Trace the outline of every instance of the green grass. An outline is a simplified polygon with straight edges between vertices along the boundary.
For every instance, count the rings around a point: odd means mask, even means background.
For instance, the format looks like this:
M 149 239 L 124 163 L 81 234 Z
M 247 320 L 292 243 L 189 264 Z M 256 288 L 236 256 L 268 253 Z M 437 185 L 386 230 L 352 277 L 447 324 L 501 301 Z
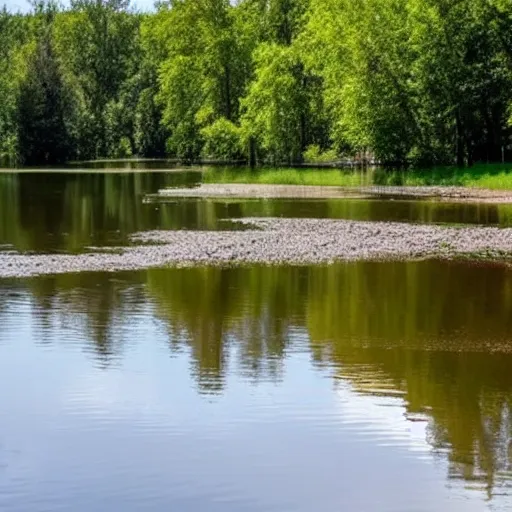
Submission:
M 498 190 L 505 190 L 512 189 L 512 164 L 479 164 L 469 168 L 445 167 L 439 167 L 428 169 L 415 169 L 404 171 L 392 171 L 380 170 L 375 173 L 375 183 L 381 185 L 431 186 L 457 186 L 477 188 L 484 188 Z
M 213 168 L 206 171 L 203 176 L 203 182 L 208 183 L 232 183 L 255 184 L 273 184 L 296 185 L 329 186 L 358 186 L 371 184 L 371 177 L 366 173 L 359 171 L 326 170 L 312 169 L 300 169 L 280 168 L 252 170 L 244 168 L 217 169 Z
M 279 168 L 251 170 L 246 168 L 225 168 L 221 169 L 211 168 L 204 173 L 203 182 L 209 183 L 279 184 L 292 185 L 339 186 L 392 185 L 417 186 L 458 186 L 499 190 L 512 190 L 512 164 L 479 164 L 470 168 L 444 167 L 439 167 L 428 169 L 393 170 L 385 169 L 379 169 L 362 172 L 361 170 L 339 170 Z

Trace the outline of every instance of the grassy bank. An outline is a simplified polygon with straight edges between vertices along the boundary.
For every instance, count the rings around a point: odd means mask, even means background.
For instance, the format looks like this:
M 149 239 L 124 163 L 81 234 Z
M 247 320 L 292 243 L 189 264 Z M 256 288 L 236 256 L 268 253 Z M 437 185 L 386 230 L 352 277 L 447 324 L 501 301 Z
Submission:
M 246 168 L 210 169 L 205 172 L 203 180 L 206 183 L 282 184 L 291 185 L 342 186 L 389 185 L 414 186 L 459 186 L 500 190 L 512 190 L 512 164 L 479 164 L 470 168 L 442 167 L 427 169 L 396 170 L 382 169 L 376 169 L 364 171 L 358 170 L 349 170 L 290 169 L 286 168 L 251 170 Z
M 469 168 L 445 167 L 440 167 L 429 169 L 420 169 L 404 171 L 377 171 L 374 176 L 376 184 L 389 185 L 430 186 L 459 186 L 500 190 L 507 190 L 512 189 L 512 164 L 479 164 Z
M 359 186 L 372 184 L 372 173 L 364 172 L 358 170 L 350 171 L 314 169 L 297 169 L 283 168 L 261 169 L 253 170 L 246 168 L 222 168 L 224 169 L 210 168 L 203 174 L 203 183 L 273 184 L 296 185 L 331 186 Z

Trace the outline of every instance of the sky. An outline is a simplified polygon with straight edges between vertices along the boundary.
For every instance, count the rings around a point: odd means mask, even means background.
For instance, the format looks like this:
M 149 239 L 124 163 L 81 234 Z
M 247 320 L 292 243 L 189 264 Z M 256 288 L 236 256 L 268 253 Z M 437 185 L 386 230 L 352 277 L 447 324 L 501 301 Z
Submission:
M 30 3 L 26 0 L 0 0 L 0 7 L 6 5 L 9 11 L 17 11 L 26 12 L 30 10 Z M 152 9 L 154 4 L 154 0 L 132 0 L 131 4 L 139 9 L 144 11 Z M 65 5 L 69 4 L 67 0 L 60 0 Z
M 21 11 L 26 12 L 29 8 L 29 3 L 25 0 L 2 0 L 4 1 L 0 1 L 0 5 L 2 4 L 6 5 L 9 10 L 14 11 Z

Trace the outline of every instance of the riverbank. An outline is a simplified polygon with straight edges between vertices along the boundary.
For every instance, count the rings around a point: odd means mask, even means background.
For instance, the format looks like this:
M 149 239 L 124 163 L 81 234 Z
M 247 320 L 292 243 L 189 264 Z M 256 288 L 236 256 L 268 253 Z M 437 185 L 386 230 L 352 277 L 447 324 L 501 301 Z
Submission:
M 384 168 L 344 170 L 298 169 L 283 168 L 269 169 L 264 168 L 253 170 L 246 168 L 213 168 L 206 170 L 202 182 L 212 184 L 267 184 L 329 186 L 343 186 L 347 187 L 366 186 L 422 186 L 478 188 L 494 190 L 508 190 L 512 192 L 512 164 L 481 164 L 469 168 L 447 167 L 438 167 L 427 169 L 392 170 Z
M 377 186 L 373 185 L 361 186 L 330 186 L 267 184 L 243 184 L 239 183 L 223 184 L 206 183 L 196 187 L 184 188 L 169 188 L 160 190 L 157 194 L 147 196 L 148 201 L 169 198 L 229 198 L 252 199 L 263 198 L 310 199 L 365 198 L 369 199 L 373 197 L 406 198 L 416 198 L 460 202 L 505 203 L 512 203 L 512 191 L 459 187 L 429 186 Z
M 160 231 L 140 233 L 132 236 L 132 246 L 77 255 L 53 255 L 21 254 L 13 252 L 0 252 L 0 277 L 23 277 L 47 274 L 90 271 L 117 271 L 169 266 L 268 264 L 282 264 L 301 265 L 331 263 L 337 261 L 467 257 L 477 259 L 511 260 L 512 256 L 512 229 L 505 229 L 481 227 L 462 228 L 398 223 L 362 222 L 321 219 L 264 219 L 259 218 L 236 221 L 245 225 L 246 230 L 224 231 Z

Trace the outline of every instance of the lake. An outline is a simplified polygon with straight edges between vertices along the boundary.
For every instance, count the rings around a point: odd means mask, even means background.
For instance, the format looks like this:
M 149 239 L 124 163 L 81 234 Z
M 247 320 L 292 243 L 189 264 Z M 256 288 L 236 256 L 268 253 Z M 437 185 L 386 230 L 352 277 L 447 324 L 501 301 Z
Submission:
M 500 264 L 430 260 L 411 262 L 354 262 L 326 266 L 154 269 L 134 272 L 65 274 L 26 279 L 0 279 L 0 510 L 17 511 L 264 511 L 509 511 L 512 497 L 512 270 Z M 102 172 L 0 173 L 0 249 L 21 252 L 80 252 L 88 248 L 125 244 L 132 232 L 156 229 L 232 229 L 223 219 L 250 216 L 340 218 L 413 222 L 512 225 L 512 207 L 505 205 L 452 204 L 423 201 L 357 200 L 181 200 L 144 202 L 144 196 L 167 186 L 195 186 L 201 175 L 196 172 Z

